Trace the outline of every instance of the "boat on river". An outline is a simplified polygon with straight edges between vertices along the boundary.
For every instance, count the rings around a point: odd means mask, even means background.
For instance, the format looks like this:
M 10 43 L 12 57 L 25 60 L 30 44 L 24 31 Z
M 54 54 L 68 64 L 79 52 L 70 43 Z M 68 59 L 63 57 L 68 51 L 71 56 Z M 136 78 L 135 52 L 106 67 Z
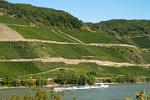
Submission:
M 70 86 L 64 87 L 66 86 L 61 87 L 57 87 L 53 89 L 56 91 L 60 91 L 73 90 L 79 90 L 92 89 L 104 88 L 108 88 L 110 86 L 102 83 L 95 83 L 94 85 L 90 85 L 80 86 Z

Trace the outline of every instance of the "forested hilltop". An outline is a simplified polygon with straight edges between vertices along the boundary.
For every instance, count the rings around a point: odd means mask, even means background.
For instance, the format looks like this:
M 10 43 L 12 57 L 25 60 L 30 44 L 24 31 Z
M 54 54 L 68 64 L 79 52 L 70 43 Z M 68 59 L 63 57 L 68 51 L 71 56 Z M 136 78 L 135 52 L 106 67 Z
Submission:
M 135 35 L 141 35 L 150 34 L 150 20 L 130 20 L 118 19 L 106 21 L 104 21 L 97 23 L 85 23 L 77 18 L 73 16 L 67 12 L 61 10 L 57 10 L 49 8 L 36 7 L 29 4 L 13 4 L 3 0 L 1 0 L 0 3 L 0 12 L 2 12 L 9 15 L 20 19 L 24 21 L 29 24 L 33 24 L 51 26 L 65 27 L 72 28 L 77 28 L 79 29 L 85 26 L 88 26 L 89 29 L 99 31 L 104 31 L 108 33 L 115 34 L 117 34 L 121 36 L 124 35 L 130 35 L 128 36 Z
M 60 10 L 56 10 L 48 8 L 45 8 L 37 7 L 27 4 L 15 4 L 9 3 L 6 1 L 0 0 L 0 9 L 1 7 L 0 11 L 8 14 L 11 16 L 17 17 L 18 18 L 28 23 L 33 24 L 41 24 L 51 26 L 65 27 L 74 28 L 81 28 L 83 24 L 83 22 L 74 17 L 68 13 Z

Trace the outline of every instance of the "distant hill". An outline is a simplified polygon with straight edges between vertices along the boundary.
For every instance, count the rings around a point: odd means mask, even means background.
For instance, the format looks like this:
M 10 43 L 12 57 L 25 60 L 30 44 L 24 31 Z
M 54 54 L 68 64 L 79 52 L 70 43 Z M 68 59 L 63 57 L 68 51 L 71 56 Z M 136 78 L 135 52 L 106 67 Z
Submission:
M 95 28 L 99 28 L 99 29 L 112 34 L 117 34 L 121 36 L 134 36 L 141 35 L 139 36 L 144 35 L 150 35 L 150 20 L 120 20 L 122 19 L 118 20 L 120 19 L 116 20 L 103 21 L 99 23 L 94 24 Z
M 6 13 L 10 15 L 18 18 L 28 23 L 33 24 L 39 24 L 51 26 L 65 27 L 74 28 L 81 28 L 83 24 L 83 22 L 79 20 L 75 17 L 74 17 L 68 13 L 60 10 L 56 10 L 48 8 L 45 8 L 37 7 L 27 4 L 15 4 L 9 3 L 6 1 L 0 0 L 0 9 L 1 7 L 0 11 Z

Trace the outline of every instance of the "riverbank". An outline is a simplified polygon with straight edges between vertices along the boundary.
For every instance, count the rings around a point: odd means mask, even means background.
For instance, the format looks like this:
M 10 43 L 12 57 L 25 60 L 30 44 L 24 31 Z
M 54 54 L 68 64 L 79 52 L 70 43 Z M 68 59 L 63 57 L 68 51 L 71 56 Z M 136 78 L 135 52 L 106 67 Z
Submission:
M 63 88 L 61 87 L 65 88 L 70 87 L 75 87 L 75 85 L 60 85 L 56 84 L 54 85 L 47 85 L 40 87 L 43 88 Z M 123 84 L 121 85 L 126 84 L 150 84 L 150 82 L 138 82 L 134 83 L 101 83 L 99 84 L 110 85 L 118 85 Z M 11 87 L 3 86 L 5 87 L 0 86 L 0 90 L 7 89 L 17 89 L 30 88 L 34 88 L 34 86 L 28 87 L 30 86 L 21 86 L 15 87 Z M 88 86 L 96 86 L 94 85 L 85 85 L 81 87 Z M 76 87 L 80 87 L 82 86 L 77 86 L 76 84 Z M 96 84 L 96 83 L 95 82 L 95 84 Z M 64 88 L 64 90 L 65 90 L 65 89 Z

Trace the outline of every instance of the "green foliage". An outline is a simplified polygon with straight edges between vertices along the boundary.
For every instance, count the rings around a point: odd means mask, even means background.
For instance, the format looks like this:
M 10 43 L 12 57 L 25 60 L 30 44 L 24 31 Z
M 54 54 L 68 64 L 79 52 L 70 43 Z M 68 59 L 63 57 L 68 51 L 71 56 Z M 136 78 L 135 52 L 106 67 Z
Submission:
M 11 17 L 6 15 L 0 15 L 0 23 L 11 24 L 25 25 L 28 24 L 18 18 Z
M 28 87 L 34 86 L 38 86 L 43 87 L 41 86 L 47 85 L 47 80 L 45 79 L 33 79 L 32 77 L 28 77 L 20 79 L 21 78 L 8 77 L 4 77 L 2 81 L 0 81 L 0 82 L 2 86 L 13 87 L 11 86 L 15 87 L 24 86 L 30 86 Z
M 20 33 L 24 38 L 30 39 L 34 39 L 47 40 L 53 41 L 66 42 L 73 42 L 69 40 L 71 39 L 68 39 L 63 36 L 60 35 L 62 34 L 57 33 L 59 34 L 57 34 L 52 31 L 53 29 L 49 27 L 42 26 L 38 27 L 25 27 L 13 25 L 9 25 L 9 27 Z
M 29 58 L 48 57 L 62 57 L 70 59 L 88 59 L 90 58 L 87 57 L 92 57 L 89 59 L 95 59 L 102 60 L 106 60 L 118 62 L 124 62 L 137 63 L 141 63 L 143 62 L 141 58 L 140 52 L 136 49 L 127 47 L 104 47 L 92 46 L 73 44 L 75 45 L 69 44 L 50 44 L 46 43 L 30 42 L 0 42 L 0 59 L 20 59 L 24 58 L 29 59 Z
M 78 73 L 74 71 L 69 70 L 71 71 L 68 71 L 62 72 L 58 74 L 56 79 L 55 82 L 63 85 L 70 84 L 79 85 L 83 85 L 87 84 L 91 85 L 94 84 L 95 80 L 95 77 L 92 75 L 86 75 L 86 73 L 85 73 L 80 74 L 82 73 Z
M 122 43 L 136 45 L 142 48 L 149 48 L 150 46 L 149 44 L 150 40 L 149 36 L 150 30 L 150 20 L 123 20 L 119 19 L 121 20 L 116 20 L 104 21 L 99 23 L 93 24 L 92 23 L 88 25 L 90 26 L 97 30 L 101 31 L 99 32 L 103 31 L 107 34 L 117 37 L 119 37 L 119 39 Z M 127 38 L 130 37 L 132 38 Z
M 60 10 L 56 10 L 47 8 L 35 7 L 31 5 L 27 4 L 12 4 L 5 1 L 0 1 L 0 8 L 2 8 L 6 10 L 7 12 L 7 14 L 11 15 L 15 15 L 15 17 L 20 19 L 30 24 L 35 24 L 40 25 L 40 24 L 44 25 L 53 26 L 63 27 L 76 28 L 81 28 L 83 24 L 82 21 L 79 20 L 68 13 Z
M 35 95 L 35 99 L 38 100 L 47 100 L 48 99 L 47 94 L 47 92 L 46 91 L 42 91 L 38 88 L 35 88 L 36 94 Z
M 144 62 L 150 63 L 150 51 L 143 51 L 142 54 L 142 58 L 146 61 Z
M 80 63 L 82 64 L 72 65 L 67 65 L 63 64 L 59 66 L 66 68 L 67 68 L 74 71 L 69 73 L 67 70 L 59 70 L 52 72 L 47 72 L 39 74 L 42 76 L 45 76 L 46 78 L 53 77 L 55 78 L 57 76 L 64 80 L 62 81 L 61 79 L 60 83 L 65 84 L 67 79 L 72 79 L 71 83 L 75 83 L 78 81 L 75 79 L 79 79 L 79 77 L 81 74 L 81 73 L 87 76 L 87 75 L 91 76 L 89 75 L 95 76 L 101 78 L 103 82 L 110 82 L 108 83 L 117 82 L 123 82 L 121 83 L 128 82 L 149 82 L 150 72 L 150 68 L 146 68 L 134 66 L 124 67 L 119 67 L 111 66 L 113 67 L 104 66 L 100 66 L 95 64 L 89 63 Z M 35 77 L 40 75 L 38 74 L 37 76 L 36 74 L 32 76 Z M 66 77 L 68 78 L 65 78 Z
M 4 42 L 0 42 L 0 54 L 2 54 L 0 58 L 1 59 L 5 58 L 6 59 L 11 59 L 9 58 L 14 59 L 19 57 L 22 58 L 34 58 L 32 57 L 36 58 L 38 57 L 38 56 L 35 51 L 34 51 L 30 45 L 30 43 L 24 42 L 25 43 L 21 42 L 8 42 L 10 43 Z
M 136 37 L 131 39 L 135 44 L 136 42 L 136 45 L 142 48 L 150 48 L 150 37 L 148 36 L 145 36 L 141 37 Z
M 9 88 L 12 84 L 13 79 L 9 77 L 5 77 L 2 81 L 2 84 L 8 86 Z
M 38 78 L 37 80 L 36 78 L 36 86 L 42 86 L 47 85 L 47 80 L 42 78 Z
M 0 77 L 3 77 L 7 76 L 12 77 L 10 76 L 15 77 L 19 75 L 29 74 L 33 74 L 36 73 L 41 72 L 40 69 L 31 62 L 0 62 Z
M 131 83 L 135 83 L 137 81 L 133 78 L 135 77 L 127 76 L 124 76 L 117 78 L 117 82 L 122 83 L 126 83 L 124 82 Z
M 17 87 L 21 85 L 22 85 L 19 79 L 14 79 L 12 82 L 12 86 Z
M 148 20 L 109 20 L 111 21 L 106 21 L 98 23 L 97 22 L 97 27 L 98 25 L 100 29 L 109 33 L 114 34 L 118 34 L 122 36 L 122 35 L 133 36 L 141 35 L 145 35 L 150 33 L 150 21 Z
M 83 74 L 91 76 L 90 75 L 98 77 L 107 77 L 112 78 L 112 80 L 108 79 L 105 81 L 110 82 L 115 82 L 119 80 L 117 79 L 113 79 L 113 77 L 119 77 L 123 79 L 120 79 L 125 81 L 125 80 L 129 78 L 123 78 L 126 77 L 130 77 L 134 79 L 138 79 L 135 81 L 145 81 L 149 82 L 150 81 L 148 77 L 150 77 L 150 69 L 148 68 L 139 67 L 135 66 L 127 67 L 114 67 L 116 66 L 109 67 L 105 66 L 101 66 L 91 63 L 83 63 L 75 65 L 69 65 L 62 63 L 50 63 L 32 62 L 1 62 L 0 65 L 1 70 L 0 71 L 0 75 L 1 77 L 5 77 L 6 75 L 10 77 L 22 77 L 24 79 L 24 75 L 33 74 L 32 76 L 40 81 L 42 79 L 53 77 L 54 78 L 60 75 L 61 78 L 63 74 L 64 77 L 75 79 L 72 82 L 76 83 L 77 82 L 76 78 L 77 80 L 82 72 Z M 57 68 L 67 68 L 75 71 L 68 73 L 70 72 L 66 72 L 66 70 L 60 70 L 52 71 L 50 70 L 54 69 Z M 21 80 L 22 84 L 25 84 L 24 80 Z M 44 72 L 40 74 L 35 74 L 40 72 Z M 144 77 L 146 78 L 142 79 L 140 77 Z M 43 77 L 39 77 L 39 75 L 41 76 Z M 25 87 L 27 85 L 26 83 Z M 37 73 L 36 71 L 37 69 Z M 137 78 L 139 77 L 139 79 Z M 64 83 L 63 81 L 62 83 Z M 65 73 L 67 74 L 64 74 Z M 120 77 L 121 76 L 123 77 Z M 44 77 L 46 78 L 43 78 Z M 73 77 L 75 78 L 72 78 Z
M 92 32 L 77 30 L 62 30 L 63 32 L 72 36 L 84 42 L 85 43 L 115 43 L 118 44 L 123 42 L 114 36 L 115 35 L 107 34 L 107 33 L 102 31 L 98 32 Z

